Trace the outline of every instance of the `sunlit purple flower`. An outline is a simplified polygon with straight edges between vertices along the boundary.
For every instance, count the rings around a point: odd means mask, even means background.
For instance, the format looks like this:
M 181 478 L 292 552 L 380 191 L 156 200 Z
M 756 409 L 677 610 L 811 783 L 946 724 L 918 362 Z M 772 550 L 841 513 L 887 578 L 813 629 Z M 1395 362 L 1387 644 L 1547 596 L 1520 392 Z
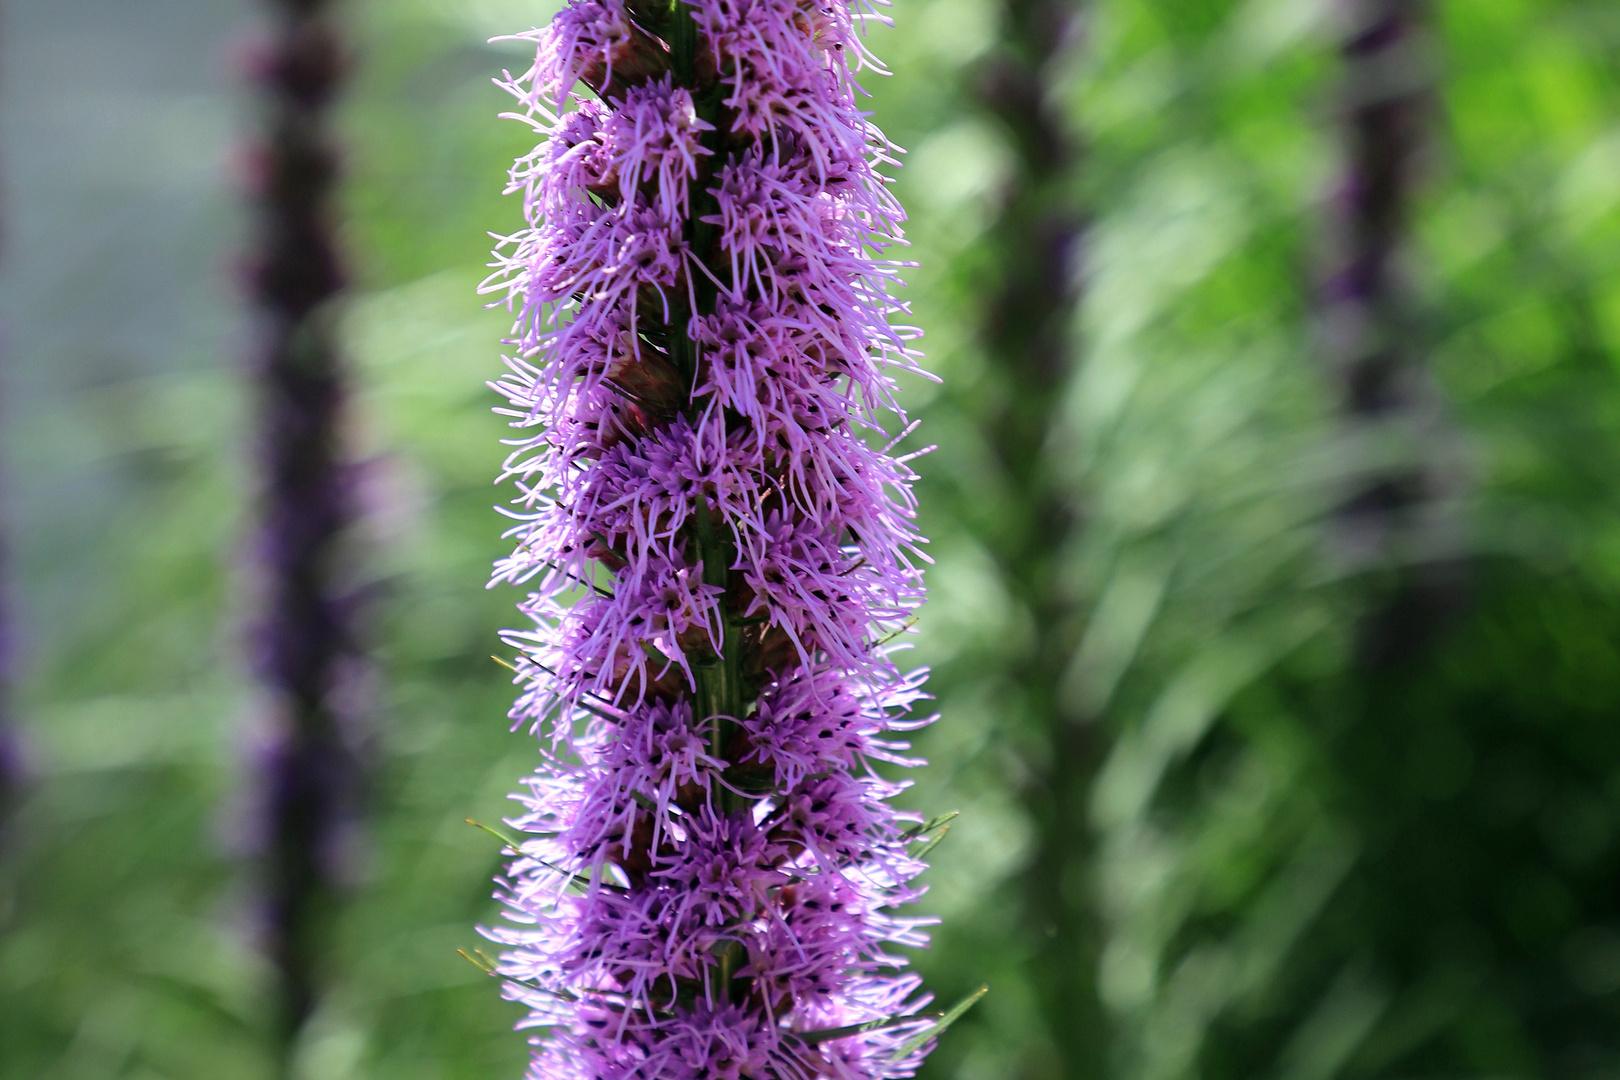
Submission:
M 489 932 L 507 947 L 498 970 L 538 1031 L 532 1076 L 618 1079 L 910 1076 L 921 1059 L 924 997 L 892 948 L 923 945 L 922 920 L 896 916 L 923 865 L 908 853 L 916 819 L 889 806 L 900 787 L 873 766 L 915 764 L 895 738 L 921 694 L 920 675 L 901 675 L 888 652 L 923 595 L 906 459 L 890 456 L 895 368 L 917 371 L 911 329 L 890 324 L 895 265 L 876 256 L 900 239 L 903 216 L 877 172 L 892 150 L 855 107 L 852 71 L 869 63 L 845 0 L 704 0 L 655 11 L 615 0 L 576 0 L 546 28 L 518 37 L 537 46 L 535 66 L 506 83 L 546 141 L 514 165 L 511 190 L 523 192 L 529 227 L 502 243 L 491 282 L 517 316 L 509 374 L 497 383 L 519 436 L 504 475 L 516 484 L 512 555 L 497 563 L 495 580 L 526 586 L 531 629 L 510 632 L 522 691 L 511 717 L 541 735 L 541 762 L 509 823 L 525 836 L 501 886 L 511 924 Z

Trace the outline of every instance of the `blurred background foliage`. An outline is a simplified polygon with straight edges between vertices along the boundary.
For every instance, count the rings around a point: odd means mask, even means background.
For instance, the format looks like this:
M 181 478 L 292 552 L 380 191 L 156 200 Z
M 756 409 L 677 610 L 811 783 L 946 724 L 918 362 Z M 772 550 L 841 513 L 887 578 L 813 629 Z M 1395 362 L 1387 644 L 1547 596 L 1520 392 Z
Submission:
M 912 214 L 909 298 L 941 381 L 906 387 L 929 443 L 919 495 L 936 562 L 913 656 L 932 667 L 942 721 L 918 739 L 931 763 L 906 798 L 921 809 L 963 811 L 928 875 L 937 944 L 916 961 L 945 1001 L 988 980 L 993 992 L 948 1035 L 926 1070 L 930 1078 L 1609 1077 L 1620 1071 L 1620 12 L 1604 0 L 1443 0 L 1428 7 L 1437 92 L 1404 260 L 1418 322 L 1412 344 L 1440 391 L 1439 438 L 1393 449 L 1338 423 L 1314 308 L 1337 169 L 1342 8 L 1328 0 L 1099 0 L 1078 7 L 1085 33 L 1046 74 L 1046 91 L 1085 148 L 1064 195 L 1088 216 L 1071 376 L 1052 395 L 1039 475 L 1009 470 L 990 427 L 1017 388 L 983 332 L 1006 235 L 996 226 L 1022 163 L 1016 144 L 979 96 L 1013 6 L 994 0 L 897 0 L 872 42 L 894 76 L 868 79 L 876 121 L 909 153 L 895 188 Z M 229 57 L 257 15 L 247 0 L 25 0 L 9 5 L 1 118 L 6 176 L 5 508 L 22 640 L 15 703 L 32 780 L 9 825 L 0 876 L 0 1077 L 65 1079 L 270 1077 L 272 1071 L 252 880 L 242 866 L 256 706 L 240 660 L 244 551 L 254 487 L 243 361 L 251 334 L 230 281 L 242 234 L 230 160 L 254 113 Z M 353 454 L 365 462 L 377 770 L 353 894 L 326 972 L 331 988 L 296 1057 L 300 1078 L 519 1076 L 527 1051 L 493 985 L 454 952 L 476 944 L 499 854 L 464 818 L 495 819 L 533 753 L 502 720 L 511 689 L 488 657 L 515 598 L 481 586 L 502 546 L 490 483 L 501 454 L 488 391 L 506 321 L 475 296 L 489 240 L 519 221 L 500 180 L 526 139 L 489 77 L 526 58 L 489 37 L 545 20 L 549 7 L 515 0 L 355 0 L 347 24 L 358 60 L 344 119 L 353 292 L 343 318 L 358 385 Z M 1375 672 L 1356 661 L 1357 630 L 1388 596 L 1401 567 L 1352 568 L 1334 550 L 1335 506 L 1394 452 L 1453 478 L 1447 545 L 1404 557 L 1458 568 L 1461 600 L 1431 639 Z M 1047 796 L 1062 714 L 1081 718 L 1090 760 L 1079 807 L 1054 820 Z M 1095 1017 L 1054 1018 L 1042 997 L 1054 976 L 1092 988 Z M 1031 499 L 1071 506 L 1077 527 L 1032 537 Z M 1053 866 L 1062 925 L 1033 895 L 1030 868 Z M 1050 608 L 1033 610 L 1023 552 L 1041 552 Z

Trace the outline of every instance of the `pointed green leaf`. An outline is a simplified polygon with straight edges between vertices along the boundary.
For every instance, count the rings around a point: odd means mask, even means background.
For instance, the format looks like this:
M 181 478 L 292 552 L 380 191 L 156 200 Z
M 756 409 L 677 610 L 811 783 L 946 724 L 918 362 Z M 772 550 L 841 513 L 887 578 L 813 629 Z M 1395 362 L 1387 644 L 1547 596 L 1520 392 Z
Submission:
M 850 1026 L 799 1033 L 795 1037 L 809 1045 L 816 1045 L 831 1040 L 888 1028 L 915 1021 L 917 1016 L 894 1016 Z
M 963 1015 L 987 993 L 989 989 L 987 983 L 947 1011 L 935 1024 L 914 1036 L 898 1048 L 891 1057 L 891 1062 L 898 1062 L 931 1040 L 936 1038 L 947 1028 Z
M 528 979 L 519 979 L 508 976 L 501 975 L 492 959 L 480 949 L 475 948 L 472 955 L 462 949 L 457 949 L 458 954 L 487 975 L 501 979 L 505 982 L 523 986 L 569 1002 L 576 1002 L 580 1000 L 577 996 L 569 992 L 550 988 Z
M 520 841 L 496 828 L 471 818 L 465 818 L 466 823 L 478 828 L 494 837 L 501 842 L 514 853 L 520 852 Z
M 481 950 L 473 950 L 478 954 L 477 958 L 463 949 L 457 949 L 458 954 L 486 975 L 492 976 L 496 974 L 495 966 L 487 960 Z
M 897 628 L 882 638 L 870 643 L 872 647 L 880 647 L 892 641 L 896 638 L 907 632 L 917 624 L 919 619 L 916 615 L 908 618 Z
M 913 857 L 920 860 L 925 858 L 946 836 L 950 829 L 950 824 L 940 827 L 937 833 L 925 842 L 922 847 L 911 853 Z
M 904 831 L 901 835 L 903 839 L 909 842 L 923 837 L 947 825 L 960 815 L 960 811 L 953 810 L 935 816 Z

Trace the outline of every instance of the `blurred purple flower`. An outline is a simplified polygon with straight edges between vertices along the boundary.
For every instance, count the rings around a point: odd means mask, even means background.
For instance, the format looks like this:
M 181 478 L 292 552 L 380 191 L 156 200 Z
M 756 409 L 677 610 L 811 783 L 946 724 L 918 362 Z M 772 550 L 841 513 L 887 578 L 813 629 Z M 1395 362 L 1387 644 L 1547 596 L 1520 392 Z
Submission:
M 344 440 L 350 387 L 333 307 L 345 284 L 333 214 L 340 158 L 330 131 L 330 115 L 347 68 L 347 54 L 327 0 L 268 0 L 274 28 L 260 47 L 243 51 L 243 63 L 260 86 L 264 116 L 263 135 L 243 155 L 258 222 L 248 278 L 260 336 L 255 364 L 260 429 L 261 515 L 255 564 L 259 592 L 252 642 L 252 661 L 264 693 L 261 745 L 253 752 L 258 819 L 243 831 L 261 859 L 265 947 L 276 976 L 274 1033 L 285 1069 L 322 994 L 334 918 L 344 888 L 354 877 L 365 775 L 362 718 L 369 673 L 357 625 L 364 592 L 346 573 L 354 558 L 358 468 L 344 459 Z
M 923 944 L 922 919 L 896 917 L 923 865 L 908 853 L 916 819 L 887 803 L 903 785 L 879 777 L 873 763 L 916 764 L 892 736 L 921 695 L 920 675 L 901 675 L 888 652 L 923 596 L 907 459 L 892 457 L 881 422 L 898 419 L 893 370 L 917 371 L 913 329 L 890 325 L 895 264 L 875 257 L 900 240 L 903 215 L 876 171 L 893 150 L 855 108 L 853 72 L 870 62 L 854 31 L 862 18 L 839 1 L 702 0 L 652 12 L 612 0 L 576 0 L 547 27 L 517 37 L 538 47 L 535 66 L 505 83 L 545 141 L 513 167 L 511 190 L 524 193 L 529 227 L 502 243 L 491 283 L 517 315 L 511 372 L 497 383 L 519 435 L 504 475 L 517 484 L 513 554 L 497 564 L 494 580 L 527 586 L 530 630 L 509 632 L 522 690 L 511 717 L 542 735 L 542 761 L 511 824 L 526 835 L 501 887 L 512 925 L 488 932 L 507 947 L 498 969 L 539 1035 L 532 1076 L 605 1078 L 910 1076 L 926 1048 L 918 981 L 888 949 Z M 581 80 L 599 96 L 575 98 Z

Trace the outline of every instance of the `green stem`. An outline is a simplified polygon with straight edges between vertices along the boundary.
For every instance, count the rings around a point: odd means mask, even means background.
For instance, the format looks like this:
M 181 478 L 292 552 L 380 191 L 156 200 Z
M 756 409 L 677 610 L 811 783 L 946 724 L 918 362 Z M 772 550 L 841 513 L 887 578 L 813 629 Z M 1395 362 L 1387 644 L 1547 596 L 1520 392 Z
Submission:
M 695 721 L 715 720 L 710 733 L 711 753 L 721 758 L 732 727 L 745 713 L 747 703 L 741 661 L 741 640 L 737 627 L 722 613 L 723 638 L 718 659 L 695 668 Z M 703 582 L 728 592 L 735 549 L 727 528 L 706 503 L 701 503 L 693 517 L 692 532 L 698 557 L 703 564 Z M 679 83 L 696 91 L 696 60 L 699 44 L 697 25 L 687 4 L 676 0 L 671 4 L 667 31 L 673 71 Z M 698 353 L 685 328 L 691 313 L 682 308 L 675 313 L 676 323 L 670 327 L 670 350 L 672 359 L 689 386 L 696 386 Z M 695 207 L 685 223 L 685 237 L 696 253 L 705 230 L 701 221 L 704 193 L 693 191 Z M 706 120 L 718 127 L 718 111 L 713 101 L 703 99 L 700 110 Z M 712 306 L 712 297 L 705 287 L 698 299 L 698 307 Z M 699 411 L 699 401 L 689 402 L 688 414 Z M 711 144 L 716 142 L 717 131 L 709 133 Z M 728 804 L 734 797 L 725 795 Z
M 712 754 L 721 758 L 730 729 L 746 712 L 745 686 L 742 675 L 740 634 L 729 619 L 724 619 L 720 655 L 716 660 L 696 667 L 696 720 L 716 719 L 710 734 Z M 731 563 L 734 559 L 734 546 L 708 505 L 703 502 L 693 517 L 693 530 L 699 557 L 703 562 L 703 583 L 728 589 Z
M 697 24 L 692 16 L 692 9 L 685 3 L 675 0 L 670 7 L 668 30 L 668 40 L 671 51 L 671 65 L 678 84 L 691 88 L 695 82 L 695 64 L 698 42 Z

